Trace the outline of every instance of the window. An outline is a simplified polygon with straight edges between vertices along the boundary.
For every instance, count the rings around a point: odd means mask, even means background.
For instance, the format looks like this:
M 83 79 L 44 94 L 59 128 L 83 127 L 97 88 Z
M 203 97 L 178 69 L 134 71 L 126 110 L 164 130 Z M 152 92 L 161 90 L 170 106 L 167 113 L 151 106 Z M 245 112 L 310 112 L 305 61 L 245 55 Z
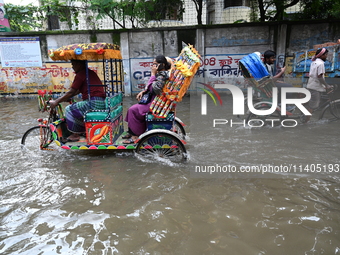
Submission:
M 54 15 L 49 15 L 47 16 L 48 20 L 48 29 L 51 30 L 60 29 L 59 23 L 59 19 L 58 16 Z
M 160 0 L 157 0 L 153 1 L 149 1 L 149 3 L 146 7 L 146 20 L 182 20 L 183 9 L 183 5 L 181 1 L 175 2 L 177 1 L 172 1 L 171 3 Z
M 249 8 L 250 2 L 249 4 L 250 0 L 224 0 L 224 8 L 239 6 L 248 6 Z

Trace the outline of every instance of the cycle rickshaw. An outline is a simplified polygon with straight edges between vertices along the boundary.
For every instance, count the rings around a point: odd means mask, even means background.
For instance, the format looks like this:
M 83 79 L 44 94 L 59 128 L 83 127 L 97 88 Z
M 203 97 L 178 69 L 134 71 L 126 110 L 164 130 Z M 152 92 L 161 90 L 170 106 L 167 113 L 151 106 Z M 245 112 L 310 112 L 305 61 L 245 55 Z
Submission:
M 27 130 L 23 136 L 21 142 L 22 146 L 36 142 L 39 149 L 50 150 L 49 146 L 53 142 L 62 149 L 71 150 L 110 150 L 133 151 L 146 158 L 160 157 L 176 162 L 187 159 L 184 123 L 176 117 L 176 104 L 181 101 L 200 65 L 200 56 L 193 46 L 184 44 L 181 52 L 174 62 L 175 66 L 170 72 L 170 77 L 164 86 L 162 94 L 155 97 L 150 107 L 150 111 L 146 116 L 147 130 L 137 140 L 134 144 L 123 144 L 125 134 L 123 122 L 123 99 L 124 95 L 122 57 L 118 46 L 106 43 L 99 43 L 95 44 L 77 44 L 64 46 L 50 53 L 50 59 L 66 61 L 73 59 L 85 60 L 88 71 L 88 61 L 95 61 L 102 62 L 103 74 L 103 85 L 107 96 L 105 100 L 106 110 L 90 110 L 84 116 L 86 132 L 83 139 L 76 142 L 64 141 L 69 134 L 62 106 L 60 105 L 54 110 L 49 109 L 48 102 L 52 97 L 52 92 L 38 91 L 39 107 L 41 111 L 46 111 L 50 113 L 48 119 L 39 119 L 40 124 Z M 90 84 L 87 73 L 88 92 L 91 86 L 98 86 L 98 84 Z
M 239 65 L 244 77 L 247 79 L 249 85 L 254 88 L 256 95 L 259 94 L 257 101 L 254 105 L 254 108 L 258 110 L 267 110 L 272 108 L 273 87 L 276 87 L 275 83 L 269 74 L 266 68 L 259 57 L 255 52 L 244 57 L 239 61 Z M 248 115 L 246 120 L 248 123 L 251 119 L 252 122 L 258 121 L 260 125 L 259 126 L 265 125 L 266 120 L 275 119 L 277 123 L 281 123 L 281 120 L 294 120 L 304 122 L 305 115 L 294 105 L 287 106 L 286 112 L 283 113 L 279 103 L 274 111 L 269 115 L 260 115 L 254 114 L 249 111 L 247 113 Z M 314 111 L 320 111 L 319 118 L 320 119 L 326 118 L 331 121 L 338 120 L 340 119 L 340 99 L 334 96 L 337 89 L 337 85 L 333 85 L 333 89 L 322 96 L 322 101 L 319 107 Z M 297 94 L 298 97 L 305 95 Z

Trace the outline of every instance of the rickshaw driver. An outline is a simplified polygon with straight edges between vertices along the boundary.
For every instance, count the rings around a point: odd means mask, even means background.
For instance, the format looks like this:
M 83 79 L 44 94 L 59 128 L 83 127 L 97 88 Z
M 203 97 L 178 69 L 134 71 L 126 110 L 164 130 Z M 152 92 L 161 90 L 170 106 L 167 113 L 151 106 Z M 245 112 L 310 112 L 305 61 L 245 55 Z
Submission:
M 80 93 L 82 94 L 82 101 L 71 104 L 73 105 L 68 105 L 65 109 L 65 113 L 68 130 L 73 133 L 68 137 L 67 136 L 67 141 L 71 142 L 75 142 L 80 140 L 80 134 L 85 133 L 85 126 L 83 117 L 86 112 L 91 109 L 102 110 L 100 109 L 105 109 L 105 99 L 106 95 L 103 86 L 92 86 L 90 89 L 91 101 L 88 100 L 88 89 L 86 77 L 86 62 L 82 60 L 71 60 L 72 68 L 76 74 L 73 82 L 69 91 L 62 96 L 55 100 L 52 100 L 49 102 L 52 109 L 56 107 L 59 103 L 68 101 L 74 96 Z M 90 84 L 97 85 L 102 85 L 101 81 L 97 74 L 92 70 L 88 69 L 89 80 Z
M 276 54 L 275 52 L 271 50 L 266 50 L 263 55 L 264 57 L 263 62 L 268 72 L 272 78 L 275 83 L 275 84 L 278 89 L 278 103 L 282 102 L 281 101 L 281 88 L 284 87 L 294 87 L 290 84 L 286 83 L 279 79 L 283 76 L 286 68 L 285 66 L 281 68 L 281 70 L 275 74 L 273 66 L 276 60 Z M 287 98 L 294 98 L 294 97 L 291 93 L 287 93 Z

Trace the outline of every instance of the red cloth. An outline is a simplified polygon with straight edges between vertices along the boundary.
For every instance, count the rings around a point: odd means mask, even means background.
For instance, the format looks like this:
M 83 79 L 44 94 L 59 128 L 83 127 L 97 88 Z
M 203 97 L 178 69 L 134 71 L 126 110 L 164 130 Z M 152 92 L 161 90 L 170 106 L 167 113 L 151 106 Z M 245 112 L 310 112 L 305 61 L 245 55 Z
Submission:
M 82 99 L 87 101 L 88 97 L 88 93 L 86 77 L 86 71 L 85 69 L 78 72 L 75 77 L 71 87 L 75 89 L 80 91 L 81 94 L 82 92 Z M 91 94 L 91 97 L 99 97 L 106 98 L 105 94 L 104 87 L 102 86 L 91 86 L 90 90 Z M 90 69 L 88 69 L 89 79 L 90 85 L 102 85 L 102 83 L 100 79 L 96 73 Z

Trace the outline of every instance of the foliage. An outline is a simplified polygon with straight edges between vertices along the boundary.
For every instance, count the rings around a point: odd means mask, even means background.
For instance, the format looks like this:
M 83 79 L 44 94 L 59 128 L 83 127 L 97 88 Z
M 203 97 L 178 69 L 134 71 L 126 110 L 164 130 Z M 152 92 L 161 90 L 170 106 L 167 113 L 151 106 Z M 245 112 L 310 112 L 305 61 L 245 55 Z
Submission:
M 12 32 L 20 32 L 36 30 L 41 30 L 45 29 L 45 25 L 49 18 L 49 17 L 54 16 L 58 17 L 59 21 L 64 21 L 68 22 L 69 27 L 72 28 L 72 25 L 76 25 L 79 23 L 78 16 L 81 9 L 76 7 L 67 5 L 66 1 L 52 0 L 41 0 L 41 6 L 35 6 L 31 4 L 25 6 L 9 4 L 5 4 L 6 13 L 10 22 Z
M 250 0 L 250 6 L 252 10 L 252 11 L 250 15 L 250 20 L 254 22 L 257 21 L 263 22 L 268 21 L 281 21 L 288 17 L 286 12 L 287 8 L 294 6 L 298 4 L 300 0 Z
M 11 29 L 14 32 L 21 32 L 28 31 L 37 30 L 42 28 L 42 24 L 40 21 L 41 16 L 37 15 L 38 11 L 38 7 L 34 6 L 31 4 L 25 6 L 21 6 L 10 4 L 5 4 L 5 7 L 6 13 L 10 23 Z
M 252 10 L 250 16 L 250 20 L 263 22 L 268 21 L 281 21 L 285 19 L 297 20 L 316 19 L 321 19 L 325 20 L 334 19 L 339 19 L 340 15 L 340 0 L 250 0 L 250 6 Z M 286 12 L 287 8 L 291 7 L 293 6 L 300 6 L 300 11 L 292 15 L 288 15 Z
M 202 25 L 202 17 L 204 4 L 203 0 L 77 0 L 40 0 L 40 6 L 34 6 L 31 4 L 24 6 L 10 4 L 5 4 L 6 13 L 9 20 L 13 32 L 19 32 L 50 29 L 46 25 L 53 17 L 60 21 L 66 21 L 70 29 L 77 29 L 79 23 L 80 15 L 84 16 L 89 27 L 95 30 L 100 28 L 100 24 L 102 20 L 108 17 L 112 20 L 113 28 L 126 28 L 130 27 L 134 28 L 147 26 L 148 22 L 152 20 L 159 21 L 170 19 L 175 20 L 181 20 L 184 12 L 184 1 L 193 1 L 196 9 L 197 17 L 197 24 Z M 340 16 L 340 0 L 249 0 L 249 5 L 251 9 L 250 20 L 252 22 L 281 21 L 287 19 L 299 20 L 304 19 L 338 19 Z M 301 11 L 293 15 L 287 15 L 287 8 L 298 5 Z M 243 20 L 239 20 L 235 23 L 243 22 Z
M 89 0 L 89 9 L 93 10 L 97 14 L 96 18 L 97 20 L 105 18 L 107 15 L 113 22 L 114 26 L 116 24 L 122 28 L 126 28 L 126 21 L 130 22 L 133 28 L 140 26 L 145 26 L 148 21 L 153 20 L 161 20 L 169 18 L 178 14 L 177 18 L 181 20 L 184 10 L 182 7 L 183 4 L 182 0 L 138 0 L 123 0 L 118 2 L 110 0 Z
M 300 0 L 302 8 L 302 11 L 296 15 L 295 14 L 295 19 L 327 19 L 325 20 L 334 19 L 339 19 L 340 17 L 340 0 Z
M 63 22 L 67 22 L 70 29 L 72 29 L 72 25 L 78 26 L 79 22 L 78 17 L 81 10 L 81 8 L 73 6 L 71 1 L 49 0 L 40 0 L 41 5 L 39 8 L 40 13 L 41 13 L 44 18 L 45 21 L 49 18 L 47 17 L 55 16 L 59 18 L 59 21 Z
M 120 22 L 119 18 L 121 15 L 122 10 L 119 9 L 119 2 L 115 2 L 111 0 L 90 0 L 86 2 L 89 10 L 93 11 L 95 14 L 95 19 L 97 20 L 105 18 L 107 16 L 111 18 L 113 22 L 114 28 L 116 22 L 119 26 L 124 27 Z

